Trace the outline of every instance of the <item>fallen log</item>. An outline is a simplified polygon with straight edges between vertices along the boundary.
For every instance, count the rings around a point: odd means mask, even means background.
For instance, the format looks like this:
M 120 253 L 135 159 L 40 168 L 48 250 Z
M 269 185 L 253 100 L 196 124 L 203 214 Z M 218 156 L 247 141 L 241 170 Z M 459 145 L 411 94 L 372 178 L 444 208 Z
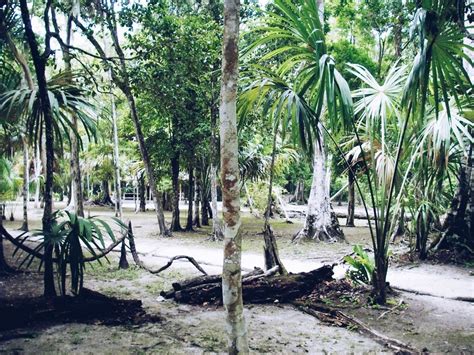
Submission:
M 256 277 L 257 275 L 247 277 L 243 276 L 243 298 L 245 303 L 262 303 L 289 302 L 309 294 L 320 284 L 325 281 L 331 281 L 333 275 L 332 266 L 328 265 L 306 273 L 290 274 L 286 275 L 272 276 L 272 272 Z M 190 304 L 201 304 L 205 303 L 222 304 L 222 297 L 221 278 L 216 278 L 217 282 L 209 282 L 209 278 L 199 277 L 204 283 L 199 284 L 199 280 L 192 279 L 182 283 L 179 290 L 167 291 L 162 292 L 161 295 L 166 298 L 173 298 L 178 302 Z M 183 284 L 188 286 L 183 288 Z
M 172 286 L 175 291 L 200 285 L 214 283 L 218 283 L 222 282 L 222 278 L 220 274 L 218 275 L 206 275 L 172 283 Z M 243 281 L 247 278 L 264 274 L 263 270 L 259 268 L 255 268 L 254 270 L 242 276 Z

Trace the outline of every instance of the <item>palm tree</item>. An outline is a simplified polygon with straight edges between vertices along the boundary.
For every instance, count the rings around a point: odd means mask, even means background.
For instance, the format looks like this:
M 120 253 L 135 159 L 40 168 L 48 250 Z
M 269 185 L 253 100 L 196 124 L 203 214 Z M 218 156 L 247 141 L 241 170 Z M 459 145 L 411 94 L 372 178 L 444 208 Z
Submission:
M 294 237 L 294 241 L 305 239 L 331 240 L 344 238 L 329 203 L 329 175 L 327 171 L 327 156 L 324 130 L 321 118 L 323 111 L 327 112 L 326 127 L 336 130 L 343 126 L 348 126 L 352 118 L 352 102 L 349 88 L 345 80 L 335 67 L 334 61 L 327 53 L 321 15 L 323 2 L 300 0 L 295 2 L 288 0 L 276 0 L 272 9 L 268 13 L 264 23 L 255 29 L 259 36 L 247 49 L 249 53 L 258 48 L 261 56 L 257 59 L 261 62 L 270 62 L 283 57 L 282 63 L 277 66 L 276 74 L 281 78 L 287 78 L 294 93 L 304 98 L 313 112 L 309 126 L 300 125 L 298 129 L 307 137 L 318 137 L 308 141 L 310 149 L 313 153 L 313 179 L 304 228 Z M 292 108 L 293 112 L 298 112 L 296 108 Z
M 82 139 L 74 128 L 70 119 L 71 114 L 75 114 L 90 140 L 94 137 L 96 132 L 93 107 L 87 99 L 87 92 L 70 81 L 71 73 L 62 72 L 54 76 L 48 81 L 44 78 L 44 87 L 40 89 L 20 88 L 3 92 L 0 96 L 0 117 L 9 118 L 13 117 L 22 118 L 26 123 L 27 132 L 30 139 L 38 146 L 42 140 L 42 135 L 46 136 L 46 173 L 44 198 L 45 206 L 43 220 L 43 230 L 47 231 L 51 228 L 54 145 L 52 141 L 56 138 L 58 145 L 62 146 L 64 139 L 71 141 L 71 134 L 75 135 L 82 146 Z M 55 295 L 51 245 L 45 249 L 45 296 L 49 297 Z M 33 35 L 30 41 L 32 46 L 37 45 Z M 29 16 L 24 26 L 28 27 Z M 42 71 L 42 65 L 40 64 L 38 70 Z M 79 77 L 75 73 L 72 77 Z M 25 12 L 26 4 L 22 10 Z M 45 105 L 45 97 L 47 97 L 47 102 Z

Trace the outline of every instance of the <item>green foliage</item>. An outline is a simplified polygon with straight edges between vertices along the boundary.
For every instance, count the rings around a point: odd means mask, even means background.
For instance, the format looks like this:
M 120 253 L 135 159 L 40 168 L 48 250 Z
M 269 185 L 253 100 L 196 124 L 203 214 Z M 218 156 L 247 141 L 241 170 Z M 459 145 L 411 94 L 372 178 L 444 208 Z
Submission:
M 375 269 L 375 263 L 373 258 L 368 255 L 360 245 L 355 245 L 353 249 L 354 257 L 348 255 L 344 257 L 344 261 L 350 265 L 349 269 L 347 271 L 347 276 L 352 280 L 358 283 L 369 285 L 372 281 L 373 274 Z
M 53 126 L 56 137 L 60 147 L 63 145 L 63 137 L 70 141 L 72 133 L 76 136 L 82 146 L 82 139 L 77 130 L 73 125 L 71 115 L 75 115 L 78 120 L 82 125 L 90 141 L 95 138 L 96 132 L 95 114 L 94 107 L 88 97 L 88 93 L 84 89 L 79 86 L 80 73 L 62 72 L 53 76 L 48 82 L 48 88 L 52 111 L 54 119 Z M 26 124 L 30 140 L 39 144 L 44 125 L 41 105 L 37 88 L 32 90 L 26 88 L 20 87 L 0 93 L 0 121 L 13 116 L 17 120 L 23 119 Z
M 71 212 L 58 210 L 53 215 L 51 232 L 46 233 L 42 230 L 37 230 L 32 233 L 30 237 L 40 237 L 40 242 L 34 249 L 38 251 L 43 249 L 46 244 L 52 245 L 54 249 L 58 271 L 58 280 L 62 294 L 66 294 L 67 270 L 69 265 L 71 291 L 75 294 L 79 294 L 83 286 L 85 262 L 84 259 L 84 250 L 93 256 L 97 256 L 97 250 L 105 249 L 105 242 L 104 237 L 109 237 L 114 243 L 115 239 L 114 232 L 108 223 L 98 217 L 82 218 Z M 27 268 L 34 259 L 34 255 L 28 255 L 23 261 L 21 265 L 26 264 Z M 122 223 L 119 219 L 112 217 L 117 226 L 124 230 L 128 229 L 126 225 Z M 27 237 L 21 241 L 24 243 L 29 238 Z

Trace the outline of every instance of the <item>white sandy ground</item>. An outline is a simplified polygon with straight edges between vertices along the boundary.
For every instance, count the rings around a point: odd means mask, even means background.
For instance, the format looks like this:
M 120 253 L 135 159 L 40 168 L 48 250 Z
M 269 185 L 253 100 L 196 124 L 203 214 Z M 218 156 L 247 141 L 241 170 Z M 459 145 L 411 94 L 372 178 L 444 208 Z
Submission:
M 136 327 L 66 324 L 33 330 L 34 338 L 23 337 L 0 343 L 0 353 L 42 353 L 47 352 L 81 354 L 108 353 L 112 354 L 133 353 L 188 354 L 221 352 L 225 346 L 223 309 L 208 308 L 180 305 L 164 300 L 157 295 L 151 297 L 143 293 L 143 287 L 170 276 L 155 276 L 147 274 L 136 281 L 86 282 L 86 286 L 106 292 L 109 288 L 131 290 L 129 297 L 142 299 L 146 310 L 164 317 L 163 322 Z M 448 265 L 416 264 L 409 266 L 390 266 L 388 280 L 395 287 L 432 296 L 402 292 L 400 296 L 409 305 L 395 321 L 399 322 L 398 327 L 391 326 L 395 320 L 388 316 L 378 320 L 378 316 L 366 317 L 366 322 L 376 329 L 382 329 L 390 336 L 414 345 L 419 349 L 425 347 L 434 352 L 474 352 L 474 304 L 453 299 L 459 297 L 474 297 L 474 276 L 466 269 Z M 251 350 L 256 353 L 379 353 L 387 350 L 371 339 L 350 330 L 326 326 L 314 318 L 288 306 L 260 305 L 247 305 L 245 311 L 250 337 Z M 166 238 L 156 238 L 156 221 L 153 214 L 128 215 L 133 219 L 137 246 L 143 260 L 150 266 L 161 266 L 173 255 L 188 255 L 194 257 L 208 273 L 220 273 L 222 266 L 222 249 L 220 243 L 211 244 L 202 242 L 198 239 Z M 305 253 L 283 257 L 283 262 L 290 272 L 309 271 L 322 265 L 340 261 L 341 253 Z M 263 265 L 263 253 L 243 250 L 242 262 L 244 272 Z M 178 260 L 166 273 L 175 273 L 184 277 L 199 274 L 190 263 Z M 30 215 L 38 226 L 42 211 L 31 208 Z M 341 277 L 344 273 L 344 267 L 336 267 L 336 276 Z M 19 221 L 21 209 L 15 208 L 15 216 Z M 371 310 L 362 308 L 360 317 Z M 112 215 L 110 209 L 99 214 Z M 128 201 L 125 208 L 131 208 L 132 204 Z M 20 234 L 9 227 L 14 235 Z M 57 208 L 64 207 L 57 203 Z

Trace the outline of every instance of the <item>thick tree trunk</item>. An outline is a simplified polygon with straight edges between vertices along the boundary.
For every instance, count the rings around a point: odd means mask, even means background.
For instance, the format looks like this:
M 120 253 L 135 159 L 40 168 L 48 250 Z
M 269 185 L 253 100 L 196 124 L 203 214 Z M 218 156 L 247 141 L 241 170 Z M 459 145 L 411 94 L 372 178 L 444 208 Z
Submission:
M 321 135 L 320 141 L 315 143 L 314 149 L 313 168 L 313 177 L 304 228 L 293 237 L 293 242 L 298 242 L 305 239 L 323 241 L 340 241 L 344 240 L 344 235 L 340 227 L 335 214 L 332 210 L 330 203 L 329 188 L 329 184 L 326 163 L 326 154 L 324 148 L 324 142 Z
M 354 222 L 355 212 L 355 180 L 353 172 L 349 169 L 348 174 L 348 208 L 346 224 L 347 227 L 353 227 L 355 226 Z
M 100 201 L 101 204 L 108 205 L 114 205 L 110 195 L 110 190 L 109 183 L 107 180 L 103 180 L 101 183 L 102 191 L 102 197 Z
M 473 229 L 474 217 L 474 151 L 473 144 L 470 144 L 468 156 L 463 158 L 459 171 L 459 183 L 458 190 L 451 203 L 451 207 L 445 220 L 442 228 L 443 232 L 443 236 L 435 249 L 443 248 L 454 247 L 462 249 L 463 245 L 473 250 L 474 248 L 474 233 Z
M 29 231 L 28 220 L 28 214 L 29 192 L 29 159 L 28 148 L 29 150 L 27 138 L 22 134 L 23 150 L 23 186 L 22 190 L 23 204 L 23 221 L 22 225 L 20 229 L 24 231 Z
M 146 200 L 145 196 L 146 192 L 145 179 L 144 174 L 140 174 L 139 178 L 138 179 L 138 185 L 139 205 L 139 211 L 141 212 L 145 212 L 146 210 Z
M 188 204 L 187 219 L 187 223 L 185 229 L 187 231 L 192 231 L 193 229 L 193 211 L 194 183 L 194 170 L 192 166 L 190 166 L 188 172 Z
M 238 73 L 239 5 L 239 0 L 224 0 L 224 28 L 221 90 L 220 121 L 221 174 L 223 201 L 224 231 L 224 257 L 222 277 L 222 294 L 223 302 L 227 315 L 226 319 L 229 342 L 228 350 L 229 354 L 245 354 L 249 353 L 247 334 L 243 312 L 241 272 L 240 193 L 238 158 L 238 145 L 236 108 Z
M 198 168 L 196 171 L 195 187 L 194 196 L 194 212 L 193 225 L 200 229 L 201 226 L 200 216 L 201 194 L 201 179 L 200 175 L 201 173 Z
M 388 261 L 384 255 L 376 255 L 382 253 L 378 253 L 374 256 L 379 259 L 375 261 L 376 269 L 373 275 L 373 296 L 375 303 L 384 305 L 386 303 L 387 289 L 386 274 L 387 276 L 388 265 L 387 263 Z
M 51 232 L 52 224 L 52 198 L 53 176 L 54 145 L 53 119 L 52 115 L 45 72 L 46 68 L 46 63 L 50 53 L 49 42 L 42 56 L 39 52 L 38 47 L 34 33 L 32 29 L 28 6 L 26 0 L 20 0 L 21 15 L 24 24 L 26 37 L 35 68 L 38 86 L 38 94 L 40 101 L 40 106 L 43 116 L 45 134 L 46 166 L 45 188 L 44 195 L 44 209 L 42 221 L 43 233 L 47 234 Z M 53 257 L 53 243 L 45 243 L 44 258 L 44 297 L 49 298 L 56 296 L 56 292 L 54 284 Z

